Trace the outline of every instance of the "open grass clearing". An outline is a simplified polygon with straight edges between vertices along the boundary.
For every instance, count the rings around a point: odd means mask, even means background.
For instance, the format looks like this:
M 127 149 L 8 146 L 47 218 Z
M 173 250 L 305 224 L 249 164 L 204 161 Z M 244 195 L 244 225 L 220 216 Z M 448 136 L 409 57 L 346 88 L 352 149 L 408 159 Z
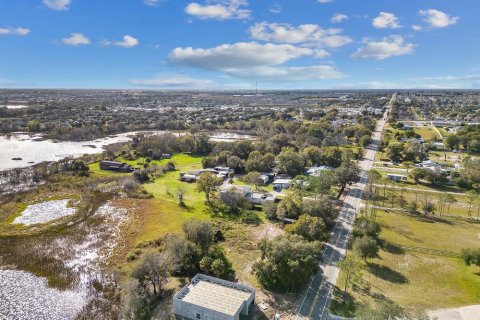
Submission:
M 357 290 L 348 289 L 353 305 L 347 306 L 335 304 L 335 311 L 351 316 L 354 309 L 364 305 L 374 305 L 375 301 L 382 297 L 393 300 L 408 310 L 417 309 L 431 309 L 455 307 L 473 304 L 477 304 L 480 298 L 480 271 L 478 267 L 472 266 L 465 266 L 461 259 L 446 255 L 437 254 L 444 251 L 459 254 L 462 248 L 477 247 L 480 235 L 480 224 L 470 223 L 464 221 L 434 220 L 428 218 L 391 213 L 379 213 L 378 220 L 382 226 L 382 231 L 380 237 L 384 244 L 378 258 L 372 259 L 365 266 L 363 278 L 370 288 L 368 293 Z M 338 285 L 343 288 L 344 276 L 342 273 Z

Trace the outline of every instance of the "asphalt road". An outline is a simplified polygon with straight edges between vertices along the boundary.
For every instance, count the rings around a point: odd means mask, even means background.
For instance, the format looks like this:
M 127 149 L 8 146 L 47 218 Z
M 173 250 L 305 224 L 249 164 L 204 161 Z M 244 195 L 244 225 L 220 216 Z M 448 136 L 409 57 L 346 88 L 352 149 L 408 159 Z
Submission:
M 385 124 L 386 115 L 382 119 L 377 122 L 377 126 L 372 135 L 372 143 L 365 152 L 363 158 L 358 164 L 361 170 L 360 181 L 354 185 L 342 195 L 343 201 L 343 205 L 332 234 L 330 241 L 327 245 L 323 253 L 319 272 L 315 274 L 310 283 L 307 291 L 298 309 L 296 319 L 301 320 L 311 319 L 316 320 L 328 319 L 329 309 L 332 294 L 340 271 L 336 264 L 343 259 L 346 253 L 346 247 L 351 233 L 358 208 L 361 202 L 362 195 L 367 183 L 367 173 L 373 167 L 377 150 Z M 395 93 L 387 106 L 391 105 L 395 101 L 396 95 Z

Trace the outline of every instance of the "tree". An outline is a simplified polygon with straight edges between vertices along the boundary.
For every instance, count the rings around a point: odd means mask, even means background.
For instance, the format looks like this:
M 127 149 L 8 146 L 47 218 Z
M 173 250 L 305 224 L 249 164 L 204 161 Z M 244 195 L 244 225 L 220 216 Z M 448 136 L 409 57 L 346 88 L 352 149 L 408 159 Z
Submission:
M 413 161 L 403 161 L 402 163 L 405 168 L 406 168 L 406 172 L 408 173 L 409 172 L 409 168 L 413 166 L 414 165 Z
M 328 194 L 335 181 L 335 177 L 331 171 L 321 171 L 318 175 L 312 176 L 311 176 L 309 180 L 309 184 L 308 188 L 316 193 L 315 194 L 315 199 L 317 196 L 317 194 L 323 195 Z
M 374 218 L 363 216 L 356 218 L 353 230 L 353 236 L 356 238 L 367 236 L 373 239 L 378 239 L 381 229 L 380 224 L 373 219 Z
M 122 295 L 122 311 L 124 319 L 129 320 L 145 319 L 149 317 L 149 312 L 147 296 L 144 290 L 143 286 L 141 286 L 138 280 L 134 279 L 129 279 L 123 283 L 121 291 Z
M 185 203 L 184 198 L 187 192 L 187 189 L 185 187 L 179 186 L 176 191 L 178 202 L 179 206 L 184 207 L 185 207 Z
M 275 160 L 275 156 L 271 153 L 267 153 L 263 156 L 259 151 L 255 150 L 250 153 L 248 158 L 246 162 L 246 171 L 249 172 L 255 171 L 260 172 L 264 172 L 269 170 L 271 165 L 274 164 Z
M 460 141 L 457 135 L 448 135 L 445 140 L 445 144 L 447 147 L 448 148 L 452 150 L 460 148 L 459 147 L 459 145 Z
M 366 261 L 369 258 L 373 258 L 377 256 L 379 249 L 379 247 L 375 239 L 372 238 L 367 236 L 363 236 L 365 237 L 355 239 L 353 243 L 353 251 L 357 253 L 360 257 Z
M 326 239 L 327 236 L 326 231 L 326 226 L 321 218 L 315 217 L 306 214 L 302 214 L 299 218 L 295 223 L 286 226 L 284 230 L 288 233 L 296 234 L 301 236 L 305 239 L 309 241 L 313 241 L 317 240 L 321 241 Z
M 304 169 L 305 162 L 302 156 L 292 148 L 287 147 L 283 148 L 281 152 L 276 158 L 277 169 L 281 172 L 285 173 L 292 177 L 294 177 L 303 173 Z
M 206 196 L 206 200 L 207 204 L 211 205 L 211 198 L 213 194 L 217 191 L 217 187 L 218 187 L 222 184 L 222 180 L 212 173 L 208 172 L 203 172 L 205 173 L 202 173 L 197 181 L 197 190 L 201 192 L 204 192 Z
M 338 215 L 338 211 L 333 201 L 328 196 L 324 195 L 317 198 L 316 200 L 306 199 L 303 200 L 303 213 L 307 214 L 314 217 L 320 217 L 323 221 L 327 228 L 332 228 L 335 223 L 335 220 Z
M 369 189 L 370 192 L 373 192 L 373 188 L 375 184 L 377 184 L 381 181 L 382 177 L 381 173 L 374 169 L 370 169 L 368 173 L 368 177 Z
M 404 148 L 403 150 L 403 145 L 399 143 L 393 143 L 395 144 L 390 144 L 387 148 L 386 153 L 392 162 L 397 163 L 401 161 L 403 157 L 402 152 L 403 154 Z
M 366 148 L 371 142 L 371 136 L 369 135 L 366 135 L 362 136 L 359 140 L 359 145 L 363 147 L 364 148 Z
M 317 241 L 309 242 L 297 235 L 288 234 L 278 236 L 271 240 L 265 238 L 261 240 L 259 245 L 261 252 L 261 260 L 254 263 L 253 268 L 253 272 L 261 284 L 267 288 L 283 292 L 293 292 L 303 287 L 308 281 L 318 270 L 318 260 L 320 257 L 321 247 L 321 243 Z
M 289 192 L 283 201 L 281 201 L 277 208 L 276 214 L 279 219 L 282 219 L 286 217 L 291 218 L 297 218 L 302 212 L 302 206 L 303 206 L 301 193 L 296 192 Z
M 162 292 L 163 284 L 166 280 L 167 276 L 167 268 L 162 260 L 161 256 L 158 253 L 148 252 L 142 256 L 141 260 L 136 264 L 131 273 L 132 277 L 138 280 L 139 284 L 143 286 L 148 295 L 151 292 L 148 288 L 153 288 L 153 297 Z
M 468 208 L 468 216 L 471 217 L 471 212 L 473 205 L 478 198 L 479 197 L 478 193 L 472 190 L 473 191 L 469 191 L 466 193 Z
M 461 253 L 461 256 L 467 266 L 473 265 L 480 266 L 480 249 L 463 249 Z
M 343 293 L 343 300 L 345 300 L 346 293 L 348 289 L 348 286 L 353 284 L 357 282 L 361 279 L 362 275 L 362 266 L 361 262 L 356 259 L 352 256 L 348 255 L 341 261 L 338 264 L 345 278 L 345 283 Z
M 183 223 L 182 228 L 184 232 L 187 239 L 196 245 L 200 247 L 204 251 L 206 251 L 212 243 L 214 238 L 214 231 L 212 225 L 209 221 L 202 221 L 191 219 L 193 220 L 188 220 Z
M 418 181 L 425 178 L 426 177 L 426 173 L 424 168 L 413 168 L 410 173 L 410 177 L 415 180 L 415 184 L 416 183 L 420 182 Z
M 221 278 L 226 279 L 233 278 L 234 273 L 231 262 L 227 258 L 225 252 L 221 247 L 217 245 L 212 245 L 208 250 L 207 254 L 201 259 L 200 264 L 200 270 L 205 273 Z
M 257 190 L 258 190 L 259 186 L 263 185 L 263 180 L 261 179 L 261 175 L 259 172 L 253 171 L 252 171 L 243 177 L 244 182 L 250 185 L 254 185 Z
M 273 219 L 277 218 L 276 212 L 277 210 L 277 205 L 273 202 L 269 202 L 271 201 L 267 202 L 263 205 L 263 209 L 265 213 L 266 218 L 269 219 Z
M 359 181 L 360 177 L 360 170 L 356 165 L 352 164 L 348 164 L 344 163 L 339 167 L 335 170 L 334 175 L 337 182 L 341 187 L 342 191 L 348 185 L 350 185 Z
M 450 212 L 450 208 L 451 204 L 455 203 L 456 202 L 457 202 L 456 198 L 451 194 L 446 194 L 446 201 L 448 204 L 447 210 L 448 214 Z

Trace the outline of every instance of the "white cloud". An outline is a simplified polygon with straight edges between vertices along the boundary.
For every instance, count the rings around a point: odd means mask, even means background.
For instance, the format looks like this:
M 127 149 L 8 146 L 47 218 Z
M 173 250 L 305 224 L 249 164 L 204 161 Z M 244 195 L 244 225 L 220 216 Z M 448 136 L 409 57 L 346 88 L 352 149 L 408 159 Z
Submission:
M 332 2 L 334 0 L 318 0 L 319 3 L 324 4 Z
M 291 82 L 312 80 L 335 79 L 343 78 L 345 75 L 330 65 L 313 65 L 315 66 L 293 67 L 285 67 L 263 66 L 248 68 L 244 68 L 233 69 L 226 71 L 227 74 L 233 77 L 256 80 L 259 80 L 275 82 Z
M 454 76 L 450 75 L 446 76 L 427 77 L 423 77 L 415 80 L 426 81 L 453 81 L 472 80 L 480 80 L 480 74 L 467 74 L 469 75 Z
M 62 41 L 65 45 L 76 46 L 82 45 L 86 45 L 90 44 L 90 40 L 87 37 L 80 33 L 71 33 L 71 36 L 66 38 L 63 38 Z
M 203 88 L 212 87 L 215 83 L 214 81 L 206 79 L 196 79 L 183 75 L 173 74 L 171 75 L 160 75 L 152 78 L 146 79 L 138 79 L 130 80 L 129 83 L 138 86 L 148 87 L 165 88 Z
M 30 32 L 30 30 L 26 28 L 19 27 L 15 28 L 11 27 L 2 27 L 4 28 L 0 28 L 0 35 L 14 35 L 25 36 L 29 34 Z
M 379 16 L 373 19 L 372 24 L 375 28 L 383 29 L 388 28 L 394 29 L 402 27 L 399 23 L 399 19 L 392 13 L 384 12 L 380 12 Z
M 309 48 L 302 48 L 287 44 L 261 44 L 254 42 L 240 42 L 238 43 L 221 45 L 217 47 L 206 49 L 199 48 L 195 49 L 191 47 L 174 49 L 170 54 L 170 60 L 174 63 L 187 66 L 210 70 L 224 71 L 230 69 L 282 64 L 290 60 L 305 56 L 314 54 L 313 50 Z
M 423 30 L 423 27 L 419 25 L 413 25 L 412 28 L 414 31 L 419 31 Z
M 352 53 L 352 58 L 358 59 L 362 59 L 369 58 L 379 60 L 383 60 L 390 57 L 404 55 L 413 53 L 415 45 L 410 43 L 405 43 L 405 42 L 402 36 L 396 35 L 384 38 L 380 41 L 375 41 L 371 39 L 363 39 L 364 46 L 360 48 L 353 54 Z
M 149 6 L 157 6 L 159 4 L 160 0 L 144 0 L 144 3 Z
M 343 14 L 336 14 L 331 18 L 331 22 L 334 23 L 340 23 L 345 20 L 347 20 L 350 18 L 347 15 Z
M 351 38 L 341 34 L 342 30 L 340 29 L 322 29 L 319 25 L 313 24 L 308 24 L 300 25 L 296 27 L 289 24 L 283 24 L 263 22 L 254 24 L 249 30 L 250 34 L 253 39 L 283 43 L 297 44 L 301 43 L 334 48 L 340 47 L 352 42 Z
M 283 11 L 283 7 L 279 4 L 276 4 L 271 7 L 270 7 L 269 11 L 272 13 L 278 14 L 282 12 Z
M 248 1 L 244 0 L 215 0 L 209 2 L 206 4 L 201 4 L 194 2 L 187 5 L 185 12 L 190 15 L 194 16 L 200 19 L 214 19 L 218 20 L 237 19 L 246 19 L 250 17 L 251 10 L 243 8 L 248 5 Z
M 453 17 L 441 11 L 433 9 L 428 9 L 430 10 L 420 10 L 419 13 L 420 15 L 425 17 L 424 20 L 426 22 L 432 27 L 435 28 L 443 28 L 457 23 L 459 19 L 459 17 Z
M 139 41 L 135 38 L 129 35 L 124 35 L 121 41 L 114 42 L 106 40 L 102 41 L 102 45 L 108 46 L 111 45 L 118 46 L 126 48 L 131 48 L 137 46 L 139 43 Z
M 48 7 L 55 10 L 68 10 L 68 9 L 71 4 L 71 0 L 43 0 L 43 3 Z
M 315 57 L 319 59 L 325 58 L 326 57 L 330 55 L 329 52 L 323 49 L 320 49 L 315 51 Z

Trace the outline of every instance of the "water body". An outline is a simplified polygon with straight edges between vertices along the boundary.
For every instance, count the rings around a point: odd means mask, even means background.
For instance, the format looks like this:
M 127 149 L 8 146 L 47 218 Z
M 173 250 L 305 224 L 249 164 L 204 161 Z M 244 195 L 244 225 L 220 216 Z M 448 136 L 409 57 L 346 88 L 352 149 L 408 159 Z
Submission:
M 0 319 L 7 319 L 28 320 L 32 319 L 43 320 L 59 320 L 74 319 L 86 302 L 85 296 L 80 292 L 69 290 L 62 291 L 48 287 L 46 278 L 37 277 L 27 272 L 16 270 L 4 270 L 0 269 Z
M 2 107 L 6 107 L 8 109 L 21 109 L 28 108 L 28 106 L 26 105 L 0 105 L 0 109 Z
M 131 136 L 135 133 L 127 133 L 109 137 L 103 138 L 90 141 L 78 142 L 65 141 L 57 142 L 50 140 L 42 140 L 40 135 L 17 134 L 10 136 L 0 136 L 0 171 L 5 170 L 28 167 L 34 164 L 49 161 L 57 161 L 69 157 L 79 157 L 85 154 L 92 154 L 101 153 L 104 147 L 114 143 L 131 141 Z M 15 158 L 18 160 L 13 160 Z
M 252 141 L 256 140 L 256 137 L 251 135 L 233 133 L 231 132 L 217 132 L 210 135 L 209 134 L 210 141 L 219 142 L 232 142 L 242 140 Z
M 49 287 L 46 279 L 21 270 L 14 270 L 0 267 L 0 320 L 73 320 L 89 301 L 92 294 L 91 281 L 102 279 L 103 272 L 100 265 L 109 259 L 118 244 L 123 243 L 121 229 L 122 225 L 127 222 L 128 216 L 127 210 L 115 206 L 108 202 L 97 210 L 95 215 L 104 219 L 103 223 L 94 226 L 80 240 L 76 235 L 60 236 L 56 239 L 46 248 L 41 249 L 46 251 L 64 261 L 66 266 L 76 273 L 79 279 L 75 288 L 67 290 L 60 290 Z
M 105 146 L 120 142 L 126 142 L 131 141 L 131 137 L 138 133 L 142 133 L 146 135 L 158 135 L 168 133 L 168 131 L 143 131 L 141 132 L 133 132 L 118 134 L 113 136 L 82 142 L 64 141 L 42 140 L 42 135 L 33 135 L 22 133 L 14 134 L 10 136 L 0 136 L 0 171 L 21 168 L 25 168 L 41 162 L 50 161 L 58 161 L 68 157 L 79 157 L 85 154 L 97 154 L 103 151 Z M 240 134 L 229 132 L 215 132 L 209 135 L 210 140 L 216 142 L 232 142 L 240 140 L 247 140 L 251 141 L 256 140 L 255 136 Z M 177 136 L 185 135 L 189 133 L 183 132 L 173 132 Z
M 29 225 L 33 224 L 44 223 L 67 216 L 75 214 L 75 208 L 68 207 L 69 199 L 65 199 L 63 200 L 53 200 L 35 204 L 29 205 L 27 207 L 21 214 L 21 215 L 14 220 L 13 224 L 20 224 Z

